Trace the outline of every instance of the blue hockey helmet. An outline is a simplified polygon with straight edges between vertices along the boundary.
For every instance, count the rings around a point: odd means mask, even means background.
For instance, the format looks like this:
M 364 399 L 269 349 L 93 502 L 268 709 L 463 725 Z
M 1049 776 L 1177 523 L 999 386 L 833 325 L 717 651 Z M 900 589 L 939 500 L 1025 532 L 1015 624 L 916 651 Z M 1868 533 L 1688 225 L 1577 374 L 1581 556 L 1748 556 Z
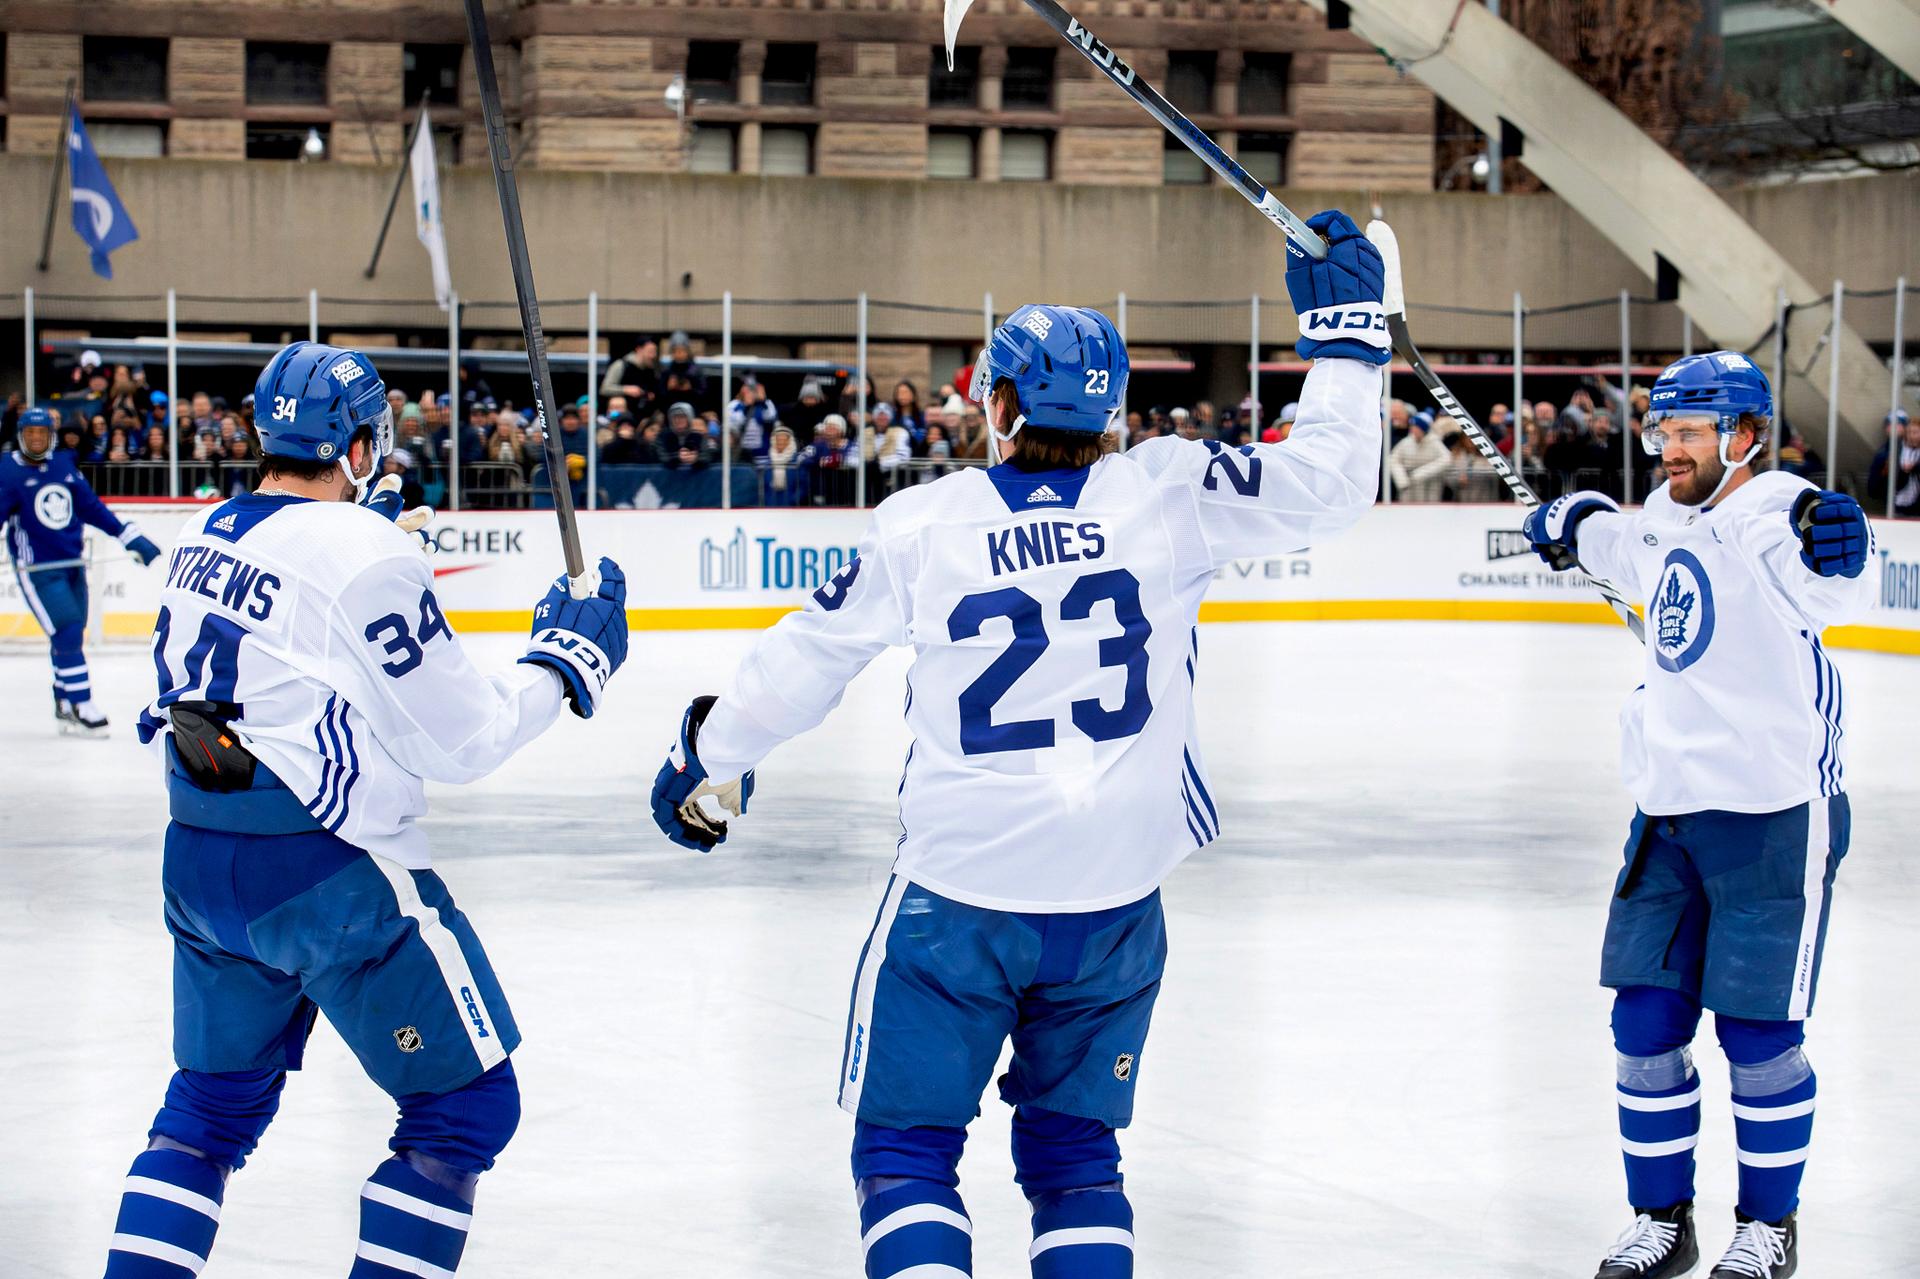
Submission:
M 367 476 L 348 475 L 357 484 L 363 484 L 379 471 L 380 461 L 393 450 L 393 421 L 384 383 L 368 357 L 358 351 L 300 340 L 280 350 L 264 369 L 255 387 L 255 426 L 264 455 L 318 462 L 339 461 L 345 470 L 349 444 L 361 429 L 373 433 L 373 456 Z
M 993 332 L 990 342 L 975 363 L 969 398 L 985 406 L 994 385 L 1003 378 L 1012 380 L 1021 415 L 1000 438 L 1009 439 L 1024 425 L 1097 434 L 1109 429 L 1124 403 L 1130 367 L 1124 344 L 1111 321 L 1095 309 L 1029 304 L 1018 309 Z
M 1774 411 L 1769 379 L 1749 357 L 1737 351 L 1722 350 L 1686 357 L 1668 366 L 1654 383 L 1643 422 L 1643 446 L 1654 455 L 1662 451 L 1662 439 L 1659 424 L 1668 417 L 1711 417 L 1723 442 L 1735 432 L 1743 415 L 1750 414 L 1763 419 L 1762 430 L 1771 420 Z
M 54 450 L 59 423 L 54 413 L 46 408 L 35 406 L 24 409 L 20 414 L 16 424 L 18 433 L 17 437 L 20 451 L 29 460 L 35 462 L 44 461 Z M 25 441 L 25 430 L 38 427 L 49 431 L 47 447 L 36 452 L 29 449 Z

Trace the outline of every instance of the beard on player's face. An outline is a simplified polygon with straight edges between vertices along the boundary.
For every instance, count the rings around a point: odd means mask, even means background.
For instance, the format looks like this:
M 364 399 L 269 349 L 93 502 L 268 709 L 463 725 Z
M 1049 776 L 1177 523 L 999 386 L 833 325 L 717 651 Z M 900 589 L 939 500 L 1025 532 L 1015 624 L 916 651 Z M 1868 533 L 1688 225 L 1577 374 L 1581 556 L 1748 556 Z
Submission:
M 1663 455 L 1663 463 L 1668 479 L 1670 496 L 1680 505 L 1699 506 L 1711 495 L 1724 477 L 1727 468 L 1720 460 L 1717 447 L 1698 451 L 1688 451 L 1674 444 Z

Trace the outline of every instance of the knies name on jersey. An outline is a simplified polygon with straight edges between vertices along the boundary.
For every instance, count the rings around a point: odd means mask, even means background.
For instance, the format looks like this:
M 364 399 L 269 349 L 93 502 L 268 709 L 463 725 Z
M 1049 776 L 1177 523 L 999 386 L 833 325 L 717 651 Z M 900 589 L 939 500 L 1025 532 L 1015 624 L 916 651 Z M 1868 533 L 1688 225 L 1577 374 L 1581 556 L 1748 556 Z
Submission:
M 268 620 L 282 584 L 279 578 L 228 553 L 206 545 L 188 545 L 176 549 L 170 561 L 166 588 L 192 591 L 237 613 L 243 612 L 258 622 Z
M 1062 563 L 1100 559 L 1107 550 L 1108 540 L 1098 520 L 1076 521 L 1068 519 L 1035 519 L 985 531 L 983 535 L 988 565 L 993 576 L 1025 572 Z

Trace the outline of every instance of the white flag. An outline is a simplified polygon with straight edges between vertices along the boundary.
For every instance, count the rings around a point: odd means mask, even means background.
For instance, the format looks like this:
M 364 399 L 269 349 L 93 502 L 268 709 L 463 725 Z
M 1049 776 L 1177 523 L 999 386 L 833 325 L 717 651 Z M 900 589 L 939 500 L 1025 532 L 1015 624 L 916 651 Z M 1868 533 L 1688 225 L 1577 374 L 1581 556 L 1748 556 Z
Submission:
M 442 216 L 442 205 L 437 178 L 437 157 L 430 128 L 423 107 L 410 158 L 417 235 L 430 257 L 436 300 L 443 311 L 449 309 L 452 293 Z

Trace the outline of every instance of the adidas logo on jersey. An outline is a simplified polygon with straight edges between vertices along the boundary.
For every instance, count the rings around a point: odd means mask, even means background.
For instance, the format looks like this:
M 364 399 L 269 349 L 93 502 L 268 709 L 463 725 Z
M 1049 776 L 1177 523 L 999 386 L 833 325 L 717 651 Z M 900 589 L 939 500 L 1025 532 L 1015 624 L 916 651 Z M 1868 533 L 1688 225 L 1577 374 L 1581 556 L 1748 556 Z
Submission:
M 216 530 L 226 532 L 233 532 L 236 526 L 236 514 L 230 513 L 213 522 L 212 527 Z
M 1031 492 L 1027 500 L 1028 504 L 1051 502 L 1059 502 L 1064 499 L 1049 486 L 1044 484 Z

